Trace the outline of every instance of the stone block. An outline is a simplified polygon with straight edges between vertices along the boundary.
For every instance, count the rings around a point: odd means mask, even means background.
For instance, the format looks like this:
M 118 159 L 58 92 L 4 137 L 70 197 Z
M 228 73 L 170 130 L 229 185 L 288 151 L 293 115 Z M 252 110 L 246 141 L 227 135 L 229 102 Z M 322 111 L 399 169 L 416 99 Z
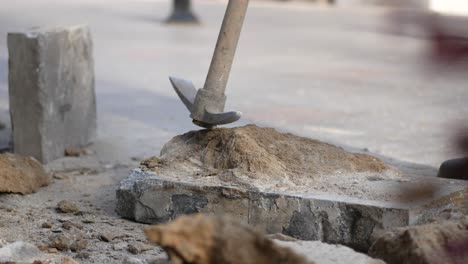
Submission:
M 411 182 L 389 181 L 378 189 L 379 182 L 362 182 L 362 188 L 375 189 L 386 194 L 386 200 L 376 198 L 372 200 L 333 194 L 333 189 L 327 196 L 311 192 L 299 192 L 293 189 L 289 190 L 267 191 L 260 188 L 245 188 L 203 178 L 191 179 L 176 179 L 138 168 L 132 171 L 129 177 L 122 181 L 117 192 L 117 213 L 123 217 L 145 223 L 163 223 L 174 219 L 181 214 L 202 213 L 209 213 L 217 215 L 229 215 L 252 226 L 258 230 L 271 234 L 281 233 L 303 240 L 319 240 L 329 243 L 345 245 L 359 251 L 367 251 L 374 241 L 385 231 L 394 228 L 418 223 L 440 209 L 456 206 L 458 200 L 465 200 L 468 196 L 467 184 L 462 181 L 455 183 L 435 178 L 425 180 L 431 180 L 440 187 L 439 193 L 427 199 L 416 202 L 400 202 L 394 190 L 413 184 L 418 184 L 423 178 L 414 176 Z
M 64 151 L 67 147 L 82 146 L 89 144 L 94 138 L 96 134 L 96 107 L 94 85 L 94 65 L 92 53 L 93 47 L 90 31 L 87 26 L 76 26 L 68 28 L 36 29 L 25 32 L 14 32 L 8 34 L 9 69 L 9 93 L 14 151 L 19 154 L 32 156 L 44 163 L 49 162 L 64 155 Z

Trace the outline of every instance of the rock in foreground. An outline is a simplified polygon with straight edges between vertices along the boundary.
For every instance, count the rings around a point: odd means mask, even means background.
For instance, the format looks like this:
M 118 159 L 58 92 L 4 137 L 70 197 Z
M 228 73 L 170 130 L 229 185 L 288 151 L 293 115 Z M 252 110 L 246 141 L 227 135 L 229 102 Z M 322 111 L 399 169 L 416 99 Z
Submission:
M 441 224 L 434 223 L 425 225 L 400 228 L 382 235 L 369 250 L 370 255 L 384 260 L 389 264 L 409 263 L 428 264 L 437 264 L 442 263 L 449 264 L 468 263 L 468 224 L 462 222 L 458 223 L 452 222 L 446 222 Z
M 245 225 L 228 218 L 209 216 L 201 214 L 189 216 L 182 216 L 168 224 L 153 226 L 146 229 L 145 232 L 149 240 L 159 245 L 165 249 L 174 264 L 184 263 L 203 264 L 227 264 L 233 263 L 256 264 L 277 264 L 281 263 L 296 264 L 314 263 L 312 262 L 307 262 L 305 258 L 295 253 L 291 250 L 277 245 L 270 239 L 263 235 L 252 230 Z
M 239 222 L 227 217 L 217 217 L 200 214 L 188 216 L 183 216 L 168 224 L 154 226 L 146 229 L 146 233 L 150 241 L 158 244 L 166 250 L 171 259 L 172 263 L 217 264 L 251 263 L 260 264 L 275 264 L 280 263 L 297 264 L 308 263 L 327 264 L 342 263 L 365 264 L 383 264 L 384 262 L 369 257 L 344 246 L 331 245 L 316 241 L 301 241 L 290 238 L 286 241 L 273 240 Z
M 0 154 L 0 193 L 15 193 L 26 194 L 35 192 L 41 187 L 48 185 L 50 182 L 50 177 L 44 170 L 41 164 L 36 160 L 34 158 L 11 154 Z

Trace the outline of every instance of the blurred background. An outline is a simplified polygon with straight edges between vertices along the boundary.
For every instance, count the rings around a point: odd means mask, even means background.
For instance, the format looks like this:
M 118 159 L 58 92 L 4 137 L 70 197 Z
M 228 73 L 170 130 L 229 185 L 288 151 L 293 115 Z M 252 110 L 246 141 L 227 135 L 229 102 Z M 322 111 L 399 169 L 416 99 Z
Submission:
M 391 158 L 436 167 L 443 161 L 460 155 L 453 146 L 453 137 L 456 130 L 467 124 L 468 108 L 468 65 L 463 44 L 467 38 L 468 0 L 411 1 L 370 0 L 300 1 L 269 1 L 251 0 L 227 90 L 228 99 L 227 108 L 243 111 L 245 117 L 235 125 L 252 123 L 334 143 L 362 151 L 369 151 Z M 145 157 L 158 154 L 164 143 L 177 134 L 198 128 L 191 123 L 188 112 L 174 92 L 168 80 L 169 75 L 180 76 L 194 81 L 199 88 L 203 85 L 217 38 L 227 1 L 205 0 L 191 1 L 193 10 L 201 24 L 165 24 L 172 11 L 172 0 L 0 0 L 0 120 L 7 126 L 1 131 L 0 144 L 7 145 L 9 140 L 8 93 L 8 53 L 6 45 L 7 32 L 20 31 L 32 27 L 49 27 L 88 24 L 93 33 L 98 111 L 98 139 L 94 145 L 102 159 L 123 161 L 132 157 Z M 447 45 L 443 40 L 447 37 L 451 40 L 455 37 L 463 45 Z M 446 51 L 452 55 L 445 57 Z

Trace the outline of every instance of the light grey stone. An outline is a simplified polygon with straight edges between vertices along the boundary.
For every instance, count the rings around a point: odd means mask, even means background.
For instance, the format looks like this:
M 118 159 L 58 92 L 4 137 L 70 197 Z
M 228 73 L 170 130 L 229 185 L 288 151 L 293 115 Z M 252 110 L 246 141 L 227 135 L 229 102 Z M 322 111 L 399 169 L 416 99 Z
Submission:
M 342 244 L 359 251 L 366 251 L 380 234 L 395 227 L 405 226 L 416 223 L 432 210 L 443 207 L 450 201 L 450 192 L 437 199 L 435 204 L 408 204 L 363 200 L 339 197 L 319 197 L 297 193 L 274 193 L 251 188 L 234 187 L 217 183 L 186 181 L 161 177 L 152 172 L 146 172 L 139 169 L 134 169 L 129 176 L 121 182 L 117 194 L 117 206 L 116 211 L 123 217 L 145 223 L 163 223 L 173 219 L 182 214 L 199 213 L 207 213 L 223 215 L 229 215 L 262 231 L 270 234 L 281 233 L 303 240 L 318 240 L 334 244 Z M 468 189 L 452 193 L 457 197 L 467 197 Z
M 35 29 L 25 32 L 8 33 L 9 69 L 9 84 L 10 112 L 13 131 L 13 143 L 15 153 L 32 156 L 44 163 L 49 162 L 64 155 L 64 151 L 67 147 L 82 146 L 89 144 L 94 138 L 96 133 L 96 107 L 94 85 L 94 64 L 92 54 L 93 46 L 90 32 L 87 26 L 77 26 L 66 28 L 44 29 Z
M 145 261 L 134 257 L 130 257 L 128 256 L 123 259 L 122 264 L 144 264 L 148 262 Z
M 5 247 L 0 248 L 0 263 L 9 262 L 24 262 L 33 261 L 36 257 L 40 255 L 40 250 L 35 246 L 31 244 L 24 242 L 20 241 L 16 242 L 3 246 Z
M 372 258 L 364 254 L 356 252 L 352 249 L 345 246 L 328 244 L 318 241 L 281 241 L 275 240 L 275 242 L 281 246 L 290 248 L 294 251 L 300 254 L 305 256 L 307 260 L 312 261 L 317 264 L 333 264 L 342 263 L 365 264 L 385 264 L 384 261 Z

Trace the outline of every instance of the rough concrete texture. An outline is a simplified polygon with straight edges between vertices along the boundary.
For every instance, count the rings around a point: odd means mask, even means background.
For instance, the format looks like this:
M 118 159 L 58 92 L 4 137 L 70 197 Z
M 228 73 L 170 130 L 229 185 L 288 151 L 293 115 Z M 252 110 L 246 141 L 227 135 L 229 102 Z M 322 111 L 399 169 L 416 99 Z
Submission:
M 29 243 L 24 242 L 20 241 L 6 245 L 0 248 L 0 263 L 31 263 L 37 256 L 41 254 L 40 250 L 35 246 Z
M 374 259 L 364 254 L 356 252 L 352 249 L 345 246 L 328 244 L 318 241 L 303 241 L 299 240 L 295 241 L 287 241 L 275 240 L 275 242 L 281 246 L 290 248 L 295 252 L 299 254 L 303 255 L 310 261 L 314 261 L 318 264 L 336 264 L 341 263 L 364 264 L 386 264 L 382 260 Z
M 95 137 L 96 129 L 96 110 L 94 84 L 94 64 L 92 54 L 92 41 L 89 29 L 85 25 L 66 28 L 44 29 L 35 29 L 25 32 L 17 32 L 8 34 L 10 111 L 13 130 L 13 142 L 15 153 L 32 156 L 44 163 L 49 162 L 64 155 L 65 148 L 86 145 Z
M 41 187 L 48 185 L 51 181 L 49 174 L 47 174 L 41 164 L 35 158 L 11 154 L 5 153 L 7 154 L 0 154 L 0 193 L 15 193 L 26 194 L 36 192 Z
M 149 240 L 161 246 L 167 252 L 173 264 L 185 263 L 202 264 L 232 264 L 236 263 L 253 264 L 315 264 L 315 261 L 308 261 L 301 255 L 288 248 L 280 246 L 261 233 L 253 230 L 248 226 L 229 217 L 220 217 L 201 214 L 187 216 L 182 216 L 170 223 L 153 226 L 146 228 L 145 232 Z
M 117 192 L 117 212 L 124 217 L 146 223 L 162 223 L 175 218 L 180 215 L 201 212 L 217 214 L 228 214 L 267 233 L 282 233 L 304 240 L 320 240 L 331 243 L 340 243 L 362 251 L 367 250 L 378 235 L 385 230 L 422 221 L 436 208 L 445 208 L 456 205 L 468 195 L 467 183 L 462 181 L 450 181 L 434 178 L 411 176 L 391 170 L 377 170 L 365 172 L 355 172 L 339 173 L 328 171 L 310 175 L 295 174 L 295 181 L 281 182 L 279 175 L 257 174 L 249 174 L 238 167 L 219 170 L 203 167 L 203 161 L 212 161 L 205 156 L 213 156 L 221 164 L 225 164 L 222 159 L 230 160 L 232 156 L 224 156 L 219 153 L 209 154 L 213 149 L 222 148 L 220 141 L 207 141 L 216 143 L 200 148 L 199 142 L 206 142 L 200 138 L 179 136 L 175 138 L 164 147 L 160 158 L 154 158 L 142 162 L 141 168 L 133 170 L 128 178 L 122 181 Z M 328 150 L 321 152 L 331 154 L 330 149 L 344 151 L 333 146 L 322 143 L 321 147 L 328 146 Z M 252 155 L 258 155 L 257 148 L 251 147 Z M 229 140 L 226 146 L 240 146 Z M 251 160 L 248 155 L 242 161 Z M 207 133 L 203 130 L 198 136 Z M 192 148 L 197 151 L 184 151 Z M 305 140 L 300 143 L 307 145 Z M 188 153 L 192 154 L 184 157 Z
M 386 233 L 379 238 L 372 246 L 369 251 L 370 255 L 384 260 L 389 264 L 410 263 L 433 264 L 444 263 L 449 264 L 468 263 L 468 225 L 465 220 L 460 222 L 452 222 L 436 223 L 424 225 L 399 228 Z
M 54 254 L 54 252 L 41 252 L 41 249 L 30 243 L 22 241 L 16 241 L 18 242 L 11 243 L 4 246 L 0 245 L 0 263 L 4 264 L 8 263 L 23 264 L 45 263 L 68 264 L 78 264 L 75 260 L 69 256 L 62 256 Z

